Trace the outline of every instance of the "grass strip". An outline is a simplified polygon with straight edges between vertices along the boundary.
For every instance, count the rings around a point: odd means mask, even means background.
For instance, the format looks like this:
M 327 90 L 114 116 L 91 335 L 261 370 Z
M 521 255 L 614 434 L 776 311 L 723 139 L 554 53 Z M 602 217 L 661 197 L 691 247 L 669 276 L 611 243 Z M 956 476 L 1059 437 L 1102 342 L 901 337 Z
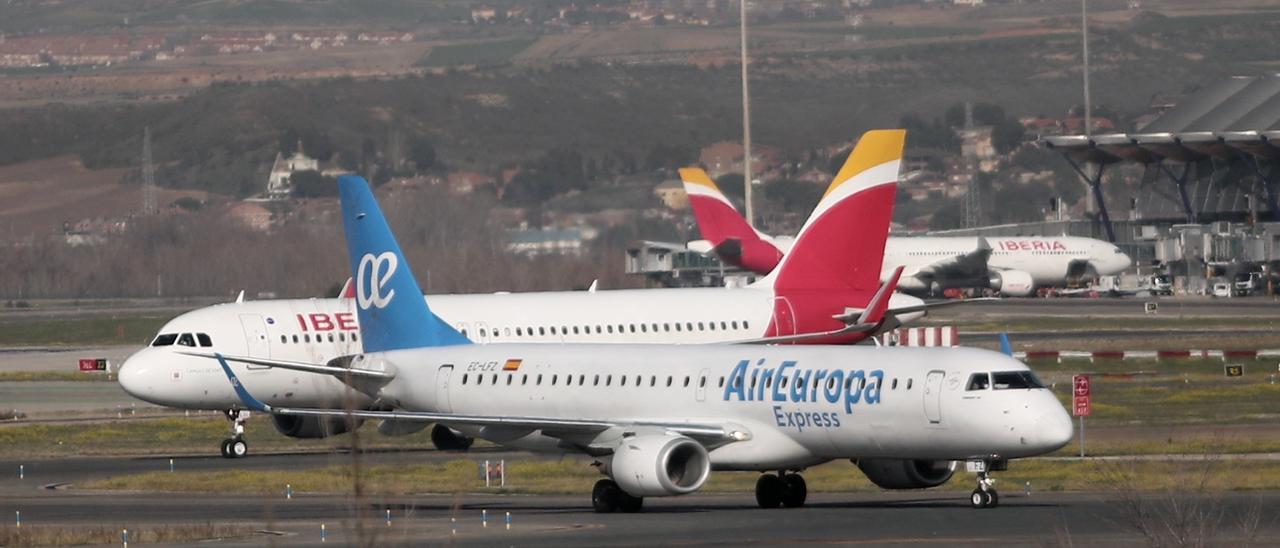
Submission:
M 90 382 L 116 382 L 114 374 L 94 373 L 88 373 L 76 371 L 9 371 L 0 373 L 0 382 L 34 382 L 57 381 Z
M 1027 459 L 1013 462 L 1009 470 L 995 475 L 1005 489 L 1023 489 L 1029 484 L 1033 490 L 1080 491 L 1103 489 L 1120 479 L 1149 493 L 1175 489 L 1193 483 L 1210 492 L 1280 489 L 1280 461 L 1237 461 L 1208 458 L 1183 461 L 1120 461 Z M 370 495 L 398 495 L 488 492 L 510 494 L 588 494 L 594 482 L 603 477 L 589 465 L 589 459 L 568 458 L 557 461 L 533 460 L 507 461 L 507 486 L 485 489 L 478 462 L 462 459 L 436 464 L 371 466 L 361 470 L 363 492 Z M 236 470 L 185 472 L 162 471 L 112 477 L 77 486 L 84 489 L 202 493 L 279 494 L 290 484 L 295 493 L 352 494 L 354 477 L 349 466 L 329 466 L 302 470 Z M 841 460 L 806 469 L 806 480 L 811 492 L 866 492 L 879 490 L 850 462 Z M 753 493 L 758 472 L 715 472 L 701 491 L 711 493 Z M 972 476 L 959 473 L 940 489 L 954 492 L 973 489 Z
M 0 546 L 65 546 L 119 544 L 122 540 L 122 530 L 128 530 L 130 543 L 164 543 L 209 541 L 248 537 L 253 534 L 252 529 L 242 526 L 206 523 L 202 524 L 165 525 L 137 527 L 126 524 L 114 526 L 72 527 L 35 525 L 25 525 L 21 527 L 10 525 L 0 526 Z

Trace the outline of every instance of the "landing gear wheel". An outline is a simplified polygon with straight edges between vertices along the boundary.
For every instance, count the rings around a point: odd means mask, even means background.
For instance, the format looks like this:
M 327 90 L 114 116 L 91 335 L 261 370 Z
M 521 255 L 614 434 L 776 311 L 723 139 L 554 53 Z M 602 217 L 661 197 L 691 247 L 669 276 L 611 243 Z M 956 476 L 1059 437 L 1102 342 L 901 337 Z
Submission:
M 758 505 L 762 508 L 777 508 L 783 501 L 784 491 L 786 487 L 784 481 L 777 476 L 772 474 L 762 474 L 757 482 L 755 494 Z
M 619 509 L 625 513 L 636 513 L 642 510 L 644 498 L 642 497 L 633 496 L 619 489 L 621 497 L 620 496 Z
M 783 477 L 784 488 L 782 492 L 781 501 L 782 505 L 789 508 L 795 508 L 803 506 L 807 497 L 807 486 L 803 477 L 798 474 L 788 474 Z
M 998 506 L 999 502 L 999 497 L 997 492 L 993 489 L 989 489 L 986 493 L 988 498 L 987 508 L 993 508 Z
M 986 508 L 990 500 L 988 497 L 987 493 L 979 489 L 975 489 L 971 494 L 970 501 L 972 508 L 979 509 Z
M 233 438 L 228 446 L 232 458 L 242 458 L 247 456 L 248 450 L 247 442 L 240 438 Z
M 230 448 L 232 440 L 230 439 L 224 439 L 221 443 L 221 455 L 225 458 L 234 458 Z
M 593 488 L 592 497 L 593 510 L 597 513 L 611 513 L 618 510 L 622 502 L 621 497 L 625 495 L 615 482 L 611 480 L 604 479 L 598 481 Z

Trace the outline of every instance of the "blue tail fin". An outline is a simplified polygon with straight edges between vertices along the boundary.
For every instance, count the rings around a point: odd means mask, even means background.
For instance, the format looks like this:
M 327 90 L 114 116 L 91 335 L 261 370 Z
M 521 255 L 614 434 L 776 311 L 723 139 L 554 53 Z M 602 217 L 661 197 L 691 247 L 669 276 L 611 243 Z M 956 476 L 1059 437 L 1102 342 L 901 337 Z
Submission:
M 1008 356 L 1012 357 L 1014 353 L 1007 333 L 1001 332 L 999 336 L 1001 347 L 1001 352 Z
M 413 348 L 466 344 L 471 343 L 468 339 L 431 312 L 399 246 L 367 182 L 362 177 L 346 175 L 338 179 L 342 208 L 343 222 L 348 249 L 364 351 L 371 352 Z

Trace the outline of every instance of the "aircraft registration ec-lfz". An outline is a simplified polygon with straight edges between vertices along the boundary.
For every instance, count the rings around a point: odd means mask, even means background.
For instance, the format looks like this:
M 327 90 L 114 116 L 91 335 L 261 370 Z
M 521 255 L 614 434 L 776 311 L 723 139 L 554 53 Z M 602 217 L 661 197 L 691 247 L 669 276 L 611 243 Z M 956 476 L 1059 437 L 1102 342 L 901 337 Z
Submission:
M 919 488 L 939 485 L 952 477 L 955 461 L 971 462 L 980 473 L 970 503 L 979 509 L 999 504 L 988 473 L 1006 467 L 1008 460 L 1052 452 L 1070 441 L 1073 425 L 1063 406 L 1024 364 L 1006 355 L 981 349 L 856 346 L 527 344 L 523 343 L 475 344 L 432 313 L 367 183 L 357 176 L 339 177 L 342 212 L 355 289 L 363 352 L 336 363 L 275 362 L 193 348 L 181 351 L 219 365 L 244 407 L 273 415 L 348 420 L 372 419 L 437 423 L 512 448 L 589 455 L 605 477 L 594 486 L 591 503 L 598 512 L 640 511 L 644 498 L 695 493 L 715 470 L 761 471 L 755 497 L 761 507 L 803 506 L 808 488 L 799 471 L 830 460 L 851 459 L 874 482 L 886 488 Z M 265 403 L 254 395 L 264 391 L 248 368 L 261 365 L 338 379 L 390 410 L 307 408 Z
M 880 262 L 891 216 L 905 131 L 883 130 L 865 134 L 800 234 L 786 261 L 761 281 L 744 288 L 695 288 L 448 295 L 431 296 L 432 310 L 472 342 L 603 343 L 854 343 L 923 316 L 927 305 L 918 298 L 885 290 L 879 279 Z M 225 411 L 233 423 L 233 436 L 222 441 L 222 453 L 229 458 L 242 457 L 248 452 L 239 400 L 226 383 L 209 379 L 218 372 L 215 364 L 177 352 L 192 347 L 269 361 L 326 363 L 362 352 L 354 306 L 358 298 L 254 301 L 216 305 L 180 315 L 164 325 L 151 344 L 131 357 L 119 371 L 119 383 L 133 397 L 164 406 Z M 242 375 L 257 388 L 257 395 L 270 405 L 340 407 L 351 394 L 337 379 L 253 364 Z M 344 432 L 346 425 L 310 417 L 273 415 L 272 424 L 286 436 L 314 439 Z M 432 440 L 440 449 L 464 449 L 471 440 L 459 432 L 438 426 L 432 429 Z M 424 425 L 390 421 L 380 424 L 380 433 L 391 435 L 414 433 Z M 355 393 L 357 407 L 374 408 L 379 402 Z
M 1057 237 L 996 236 L 990 237 L 928 236 L 890 237 L 886 241 L 881 279 L 886 279 L 899 266 L 904 267 L 898 290 L 916 294 L 937 294 L 949 288 L 990 288 L 1003 296 L 1018 297 L 1032 295 L 1038 288 L 1061 287 L 1123 272 L 1132 265 L 1130 257 L 1113 244 L 1090 238 L 1065 236 Z M 714 252 L 721 260 L 756 273 L 768 274 L 793 246 L 794 240 L 787 237 L 766 235 L 749 226 L 732 203 L 701 168 L 682 168 L 680 174 L 703 238 L 689 244 L 690 249 L 704 253 Z

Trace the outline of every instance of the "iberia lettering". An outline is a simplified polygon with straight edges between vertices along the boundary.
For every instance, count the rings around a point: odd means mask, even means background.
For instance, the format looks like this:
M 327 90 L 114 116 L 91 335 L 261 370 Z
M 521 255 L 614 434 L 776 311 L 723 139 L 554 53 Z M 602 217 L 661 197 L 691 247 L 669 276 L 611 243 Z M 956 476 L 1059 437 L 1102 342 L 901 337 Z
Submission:
M 1060 241 L 1028 240 L 998 240 L 1001 250 L 1010 251 L 1067 251 L 1065 244 Z

